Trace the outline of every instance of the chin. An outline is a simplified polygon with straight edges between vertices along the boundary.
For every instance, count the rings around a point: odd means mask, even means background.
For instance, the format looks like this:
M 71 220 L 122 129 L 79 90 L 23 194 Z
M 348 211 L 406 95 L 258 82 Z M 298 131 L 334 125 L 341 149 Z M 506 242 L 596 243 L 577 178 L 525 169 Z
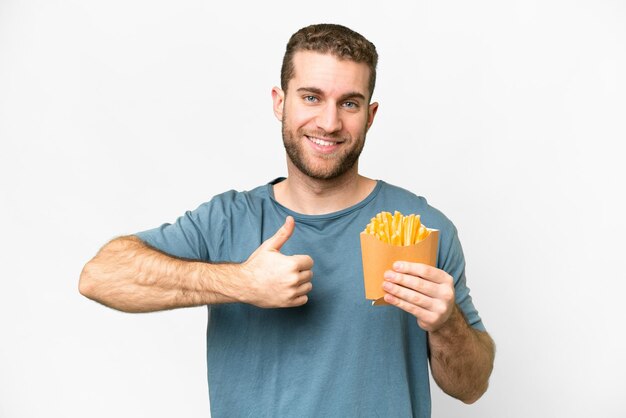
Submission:
M 336 164 L 332 165 L 328 165 L 322 166 L 319 165 L 315 166 L 311 164 L 307 164 L 305 165 L 301 164 L 293 163 L 294 166 L 298 171 L 306 176 L 316 180 L 333 180 L 341 177 L 350 172 L 354 165 L 350 167 L 345 167 Z

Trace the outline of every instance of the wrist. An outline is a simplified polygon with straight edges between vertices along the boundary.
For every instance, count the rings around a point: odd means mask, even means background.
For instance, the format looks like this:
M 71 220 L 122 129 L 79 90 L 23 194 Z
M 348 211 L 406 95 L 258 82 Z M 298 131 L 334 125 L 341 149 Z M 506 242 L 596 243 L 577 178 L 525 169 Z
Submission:
M 238 285 L 243 270 L 240 264 L 226 263 L 213 264 L 209 263 L 201 262 L 198 272 L 198 281 L 204 303 L 208 305 L 226 303 L 241 302 L 241 293 Z
M 469 326 L 466 321 L 464 316 L 459 307 L 455 304 L 450 315 L 444 324 L 436 330 L 429 332 L 429 338 L 433 341 L 450 342 L 462 339 L 469 335 Z

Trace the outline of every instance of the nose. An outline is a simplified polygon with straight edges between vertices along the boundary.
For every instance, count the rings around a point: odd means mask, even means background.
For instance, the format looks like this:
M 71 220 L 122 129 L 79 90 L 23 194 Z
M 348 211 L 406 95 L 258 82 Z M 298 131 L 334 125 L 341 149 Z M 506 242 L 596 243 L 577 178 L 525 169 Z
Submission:
M 326 132 L 330 133 L 340 131 L 342 128 L 342 122 L 337 108 L 333 103 L 329 103 L 322 108 L 317 116 L 316 121 L 317 127 Z

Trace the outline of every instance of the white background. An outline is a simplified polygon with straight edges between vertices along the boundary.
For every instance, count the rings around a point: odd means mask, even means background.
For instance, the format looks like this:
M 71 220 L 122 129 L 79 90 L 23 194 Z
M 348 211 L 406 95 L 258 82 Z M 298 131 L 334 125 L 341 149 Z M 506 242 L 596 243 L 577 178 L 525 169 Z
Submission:
M 279 124 L 271 113 L 270 88 L 279 83 L 280 62 L 289 35 L 309 23 L 330 22 L 346 24 L 374 41 L 381 56 L 375 98 L 381 105 L 361 161 L 362 172 L 423 194 L 457 224 L 466 254 L 468 281 L 478 308 L 497 345 L 497 360 L 489 391 L 477 404 L 466 406 L 433 388 L 433 417 L 625 417 L 624 267 L 626 99 L 626 4 L 622 1 L 418 1 L 414 6 L 383 6 L 383 2 L 335 1 L 265 3 L 123 0 L 106 1 L 0 0 L 0 276 L 0 417 L 208 417 L 205 360 L 205 308 L 140 315 L 118 313 L 79 296 L 77 284 L 82 265 L 109 239 L 170 221 L 226 189 L 249 189 L 286 173 Z

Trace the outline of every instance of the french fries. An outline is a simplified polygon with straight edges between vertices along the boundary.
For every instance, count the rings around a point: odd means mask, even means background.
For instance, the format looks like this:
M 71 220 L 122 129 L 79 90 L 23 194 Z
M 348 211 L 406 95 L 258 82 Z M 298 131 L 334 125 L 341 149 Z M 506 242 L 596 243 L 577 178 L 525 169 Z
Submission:
M 420 215 L 413 215 L 404 216 L 396 210 L 393 215 L 389 212 L 381 212 L 376 215 L 362 232 L 373 235 L 380 240 L 393 245 L 404 246 L 412 245 L 425 239 L 431 232 L 421 224 Z

